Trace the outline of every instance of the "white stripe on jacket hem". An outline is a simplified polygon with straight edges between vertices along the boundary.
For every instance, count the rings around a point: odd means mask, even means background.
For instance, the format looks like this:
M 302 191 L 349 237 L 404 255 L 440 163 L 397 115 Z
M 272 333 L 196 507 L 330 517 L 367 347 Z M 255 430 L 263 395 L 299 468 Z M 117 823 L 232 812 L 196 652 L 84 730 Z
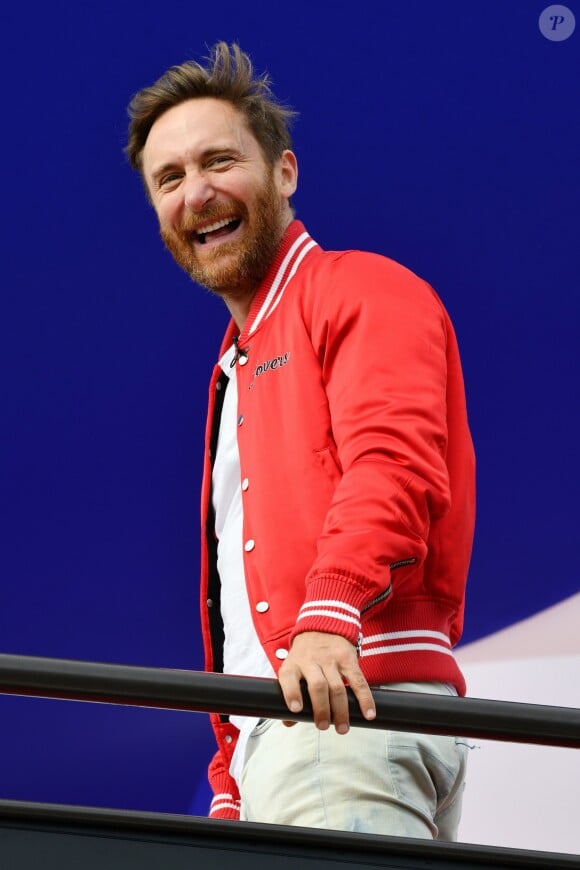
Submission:
M 366 657 L 386 653 L 424 651 L 436 652 L 453 657 L 453 652 L 449 649 L 439 645 L 424 643 L 397 644 L 385 646 L 373 647 L 369 649 L 365 649 L 363 640 L 363 647 L 360 652 L 361 657 Z

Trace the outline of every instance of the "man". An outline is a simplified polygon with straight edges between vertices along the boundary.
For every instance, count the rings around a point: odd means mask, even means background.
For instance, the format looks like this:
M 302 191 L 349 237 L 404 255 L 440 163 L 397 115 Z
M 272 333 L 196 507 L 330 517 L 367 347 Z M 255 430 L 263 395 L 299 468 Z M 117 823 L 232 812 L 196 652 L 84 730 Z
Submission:
M 211 382 L 203 490 L 202 613 L 207 670 L 278 678 L 289 710 L 302 709 L 300 681 L 305 680 L 314 710 L 314 724 L 211 716 L 219 749 L 208 771 L 214 793 L 211 816 L 419 837 L 454 838 L 458 827 L 466 750 L 459 739 L 349 727 L 345 683 L 350 686 L 366 719 L 376 717 L 371 685 L 412 691 L 463 694 L 466 686 L 451 651 L 461 632 L 465 582 L 473 534 L 473 451 L 467 423 L 459 354 L 450 320 L 433 290 L 403 267 L 381 256 L 360 252 L 324 252 L 294 217 L 290 200 L 297 187 L 297 164 L 287 127 L 292 113 L 275 102 L 266 77 L 254 78 L 250 59 L 237 47 L 218 42 L 205 66 L 190 62 L 174 68 L 133 98 L 127 154 L 142 178 L 168 250 L 193 279 L 222 297 L 232 317 Z

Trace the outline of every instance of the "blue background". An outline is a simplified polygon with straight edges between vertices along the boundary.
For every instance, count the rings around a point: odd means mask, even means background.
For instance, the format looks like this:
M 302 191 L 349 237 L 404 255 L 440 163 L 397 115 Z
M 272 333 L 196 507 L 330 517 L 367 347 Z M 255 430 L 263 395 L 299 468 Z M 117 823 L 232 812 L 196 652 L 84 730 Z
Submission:
M 537 20 L 546 3 L 516 0 L 370 2 L 353 5 L 321 0 L 278 6 L 272 3 L 166 4 L 50 2 L 34 10 L 16 3 L 0 12 L 2 93 L 1 185 L 3 208 L 0 355 L 2 382 L 0 652 L 179 668 L 201 668 L 197 597 L 200 463 L 207 383 L 226 321 L 226 309 L 179 271 L 159 241 L 155 217 L 125 159 L 126 106 L 132 94 L 176 63 L 203 55 L 216 40 L 238 41 L 260 70 L 270 69 L 277 95 L 300 111 L 294 139 L 301 169 L 297 213 L 322 247 L 371 249 L 403 262 L 435 286 L 454 320 L 462 352 L 470 417 L 478 458 L 478 524 L 470 578 L 464 641 L 475 640 L 577 592 L 578 303 L 580 166 L 580 7 L 570 1 L 579 25 L 570 40 L 552 43 L 541 35 Z M 207 802 L 206 765 L 214 744 L 204 715 L 1 697 L 1 797 L 205 814 Z

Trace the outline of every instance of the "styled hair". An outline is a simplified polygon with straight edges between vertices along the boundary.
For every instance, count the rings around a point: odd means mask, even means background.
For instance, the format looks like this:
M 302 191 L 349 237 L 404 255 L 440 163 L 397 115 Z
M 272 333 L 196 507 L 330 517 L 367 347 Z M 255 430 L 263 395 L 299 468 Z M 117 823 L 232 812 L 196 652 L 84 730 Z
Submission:
M 269 74 L 255 76 L 250 58 L 235 44 L 229 45 L 221 40 L 213 46 L 205 66 L 195 61 L 189 61 L 170 68 L 151 86 L 143 89 L 134 95 L 128 107 L 128 112 L 130 119 L 128 141 L 125 151 L 133 168 L 142 173 L 142 152 L 151 129 L 156 120 L 170 108 L 190 99 L 209 97 L 227 101 L 243 114 L 249 129 L 259 144 L 267 163 L 273 166 L 284 150 L 292 147 L 289 126 L 297 113 L 279 103 L 271 91 Z

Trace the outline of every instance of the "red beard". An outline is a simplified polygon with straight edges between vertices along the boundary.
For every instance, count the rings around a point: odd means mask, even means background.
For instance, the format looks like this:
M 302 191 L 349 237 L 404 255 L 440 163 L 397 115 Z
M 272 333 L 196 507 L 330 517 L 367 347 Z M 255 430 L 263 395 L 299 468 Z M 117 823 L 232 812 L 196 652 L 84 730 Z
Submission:
M 255 197 L 249 208 L 243 203 L 235 199 L 210 205 L 200 213 L 188 213 L 177 229 L 161 229 L 161 235 L 166 246 L 178 264 L 198 283 L 219 295 L 244 295 L 253 294 L 265 276 L 279 246 L 285 228 L 282 207 L 283 203 L 274 183 L 273 174 L 270 170 L 261 188 L 256 192 Z M 234 217 L 241 220 L 242 236 L 229 242 L 227 237 L 219 244 L 204 250 L 204 246 L 193 238 L 197 228 L 225 218 Z

